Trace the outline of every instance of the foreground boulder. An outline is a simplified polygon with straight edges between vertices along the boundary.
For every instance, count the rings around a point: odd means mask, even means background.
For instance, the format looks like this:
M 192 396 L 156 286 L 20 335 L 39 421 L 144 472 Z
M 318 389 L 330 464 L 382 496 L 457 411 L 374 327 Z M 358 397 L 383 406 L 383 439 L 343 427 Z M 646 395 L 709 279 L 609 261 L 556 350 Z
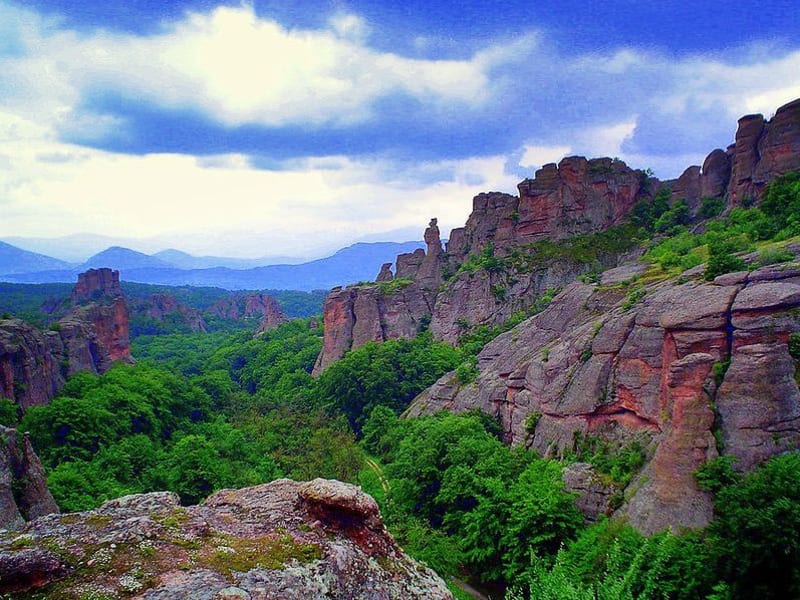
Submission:
M 355 486 L 325 479 L 300 483 L 284 479 L 246 489 L 218 491 L 199 506 L 181 507 L 175 494 L 165 492 L 128 496 L 105 503 L 100 509 L 84 513 L 45 516 L 30 523 L 21 534 L 5 536 L 0 542 L 0 592 L 27 597 L 57 598 L 128 597 L 151 599 L 312 599 L 316 598 L 363 599 L 421 598 L 434 600 L 453 598 L 443 582 L 434 572 L 404 554 L 386 530 L 374 500 Z

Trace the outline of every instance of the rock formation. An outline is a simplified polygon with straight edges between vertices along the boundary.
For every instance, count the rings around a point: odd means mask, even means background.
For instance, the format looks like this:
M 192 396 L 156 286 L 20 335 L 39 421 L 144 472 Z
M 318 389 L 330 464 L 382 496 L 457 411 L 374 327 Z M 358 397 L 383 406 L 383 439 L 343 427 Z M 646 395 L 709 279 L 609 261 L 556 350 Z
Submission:
M 660 281 L 632 289 L 630 284 L 603 285 L 571 284 L 545 310 L 487 344 L 478 357 L 479 376 L 473 384 L 461 385 L 451 372 L 419 396 L 406 412 L 409 417 L 445 409 L 457 411 L 479 408 L 501 420 L 507 442 L 530 447 L 545 455 L 571 449 L 577 437 L 596 436 L 623 444 L 635 440 L 647 440 L 650 461 L 638 478 L 631 483 L 628 504 L 621 509 L 635 526 L 648 533 L 669 526 L 700 526 L 711 518 L 711 500 L 696 487 L 693 473 L 707 460 L 718 455 L 714 432 L 718 432 L 723 451 L 736 457 L 738 469 L 749 469 L 776 453 L 800 447 L 800 391 L 795 376 L 798 360 L 789 354 L 789 337 L 800 332 L 800 268 L 786 264 L 720 277 L 710 283 L 694 279 L 684 282 Z
M 46 485 L 44 472 L 40 462 L 33 450 L 27 435 L 20 436 L 15 429 L 0 426 L 0 528 L 10 530 L 20 529 L 28 521 L 49 514 L 58 512 L 58 508 Z
M 256 334 L 262 333 L 288 320 L 277 301 L 271 296 L 264 294 L 248 294 L 246 295 L 236 295 L 217 301 L 208 309 L 207 313 L 220 318 L 230 320 L 259 319 L 259 326 Z
M 766 120 L 761 114 L 744 116 L 739 121 L 734 143 L 726 150 L 716 149 L 707 156 L 701 170 L 697 167 L 689 167 L 678 180 L 666 183 L 671 184 L 673 199 L 685 199 L 693 210 L 697 208 L 702 197 L 726 198 L 729 204 L 734 206 L 756 202 L 761 196 L 764 188 L 769 181 L 790 171 L 800 168 L 800 98 L 779 108 L 772 119 Z
M 800 166 L 800 99 L 779 108 L 769 122 L 759 115 L 741 118 L 735 144 L 726 151 L 712 150 L 701 167 L 691 166 L 676 181 L 662 182 L 611 158 L 566 157 L 558 165 L 548 164 L 518 185 L 519 196 L 495 192 L 478 194 L 473 200 L 472 211 L 464 227 L 451 230 L 446 252 L 442 252 L 435 218 L 424 233 L 428 249 L 398 256 L 393 282 L 388 276 L 388 269 L 382 269 L 377 285 L 357 285 L 333 290 L 325 303 L 325 341 L 314 371 L 317 375 L 346 352 L 369 342 L 412 336 L 427 323 L 436 338 L 455 343 L 462 334 L 478 325 L 497 326 L 519 311 L 528 309 L 547 289 L 560 288 L 587 272 L 612 268 L 632 257 L 622 252 L 601 252 L 594 264 L 576 262 L 564 257 L 550 257 L 525 272 L 502 273 L 484 268 L 465 272 L 464 265 L 472 258 L 488 251 L 501 258 L 517 251 L 530 256 L 537 251 L 535 243 L 544 240 L 562 240 L 578 234 L 595 233 L 624 222 L 633 206 L 668 184 L 674 200 L 683 199 L 695 213 L 703 196 L 726 198 L 732 206 L 751 198 L 757 199 L 768 181 Z
M 206 332 L 208 327 L 200 311 L 178 301 L 174 296 L 167 294 L 154 294 L 145 299 L 129 301 L 131 316 L 143 316 L 158 321 L 170 320 L 183 322 L 191 332 Z
M 275 298 L 267 295 L 260 295 L 256 297 L 259 301 L 258 306 L 262 316 L 257 329 L 256 335 L 264 333 L 288 321 L 288 319 Z
M 384 526 L 375 501 L 352 485 L 320 479 L 301 484 L 285 479 L 246 489 L 218 491 L 199 506 L 181 507 L 175 494 L 163 492 L 123 497 L 86 513 L 45 516 L 29 523 L 21 534 L 0 539 L 0 592 L 23 595 L 36 590 L 50 597 L 70 598 L 131 596 L 152 600 L 172 598 L 280 598 L 285 600 L 315 598 L 399 598 L 441 600 L 453 598 L 438 575 L 404 554 Z
M 78 275 L 78 281 L 72 292 L 71 299 L 73 306 L 88 301 L 97 301 L 105 299 L 111 299 L 122 297 L 122 291 L 120 286 L 119 271 L 113 270 L 109 268 L 100 268 L 98 269 L 91 269 Z
M 46 404 L 56 395 L 63 385 L 67 376 L 80 371 L 103 373 L 116 361 L 131 362 L 129 336 L 129 318 L 127 304 L 119 289 L 118 273 L 109 269 L 96 269 L 81 275 L 72 296 L 75 304 L 69 313 L 47 331 L 42 331 L 18 319 L 0 320 L 0 396 L 15 400 L 23 409 L 33 405 Z

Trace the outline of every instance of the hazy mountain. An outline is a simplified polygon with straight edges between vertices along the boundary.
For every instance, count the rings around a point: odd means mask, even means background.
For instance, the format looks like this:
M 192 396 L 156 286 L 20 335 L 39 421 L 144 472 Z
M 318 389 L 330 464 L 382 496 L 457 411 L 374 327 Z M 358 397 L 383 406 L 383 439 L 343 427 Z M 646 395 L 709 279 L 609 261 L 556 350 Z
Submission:
M 58 269 L 70 269 L 73 265 L 51 257 L 25 250 L 4 242 L 0 242 L 0 274 L 15 274 L 28 273 Z
M 113 246 L 137 247 L 143 250 L 149 249 L 142 245 L 140 240 L 113 237 L 95 234 L 74 234 L 72 235 L 53 238 L 34 238 L 15 236 L 9 236 L 2 238 L 6 242 L 23 249 L 57 258 L 61 260 L 76 264 L 84 262 L 87 258 Z
M 107 267 L 122 271 L 128 271 L 136 269 L 168 269 L 174 266 L 156 257 L 126 248 L 118 246 L 113 246 L 91 257 L 80 266 L 81 271 L 91 268 L 96 268 Z
M 74 282 L 77 271 L 105 266 L 119 269 L 123 281 L 167 285 L 183 285 L 219 287 L 231 290 L 248 289 L 276 289 L 309 291 L 319 289 L 327 289 L 360 281 L 373 281 L 384 262 L 395 262 L 397 254 L 408 252 L 424 247 L 424 242 L 400 242 L 358 243 L 343 249 L 328 257 L 296 265 L 272 265 L 247 269 L 234 269 L 226 267 L 218 267 L 203 269 L 180 269 L 157 257 L 118 247 L 111 248 L 96 255 L 77 269 L 63 269 L 29 273 L 12 274 L 1 276 L 4 281 L 24 283 Z
M 276 264 L 298 264 L 306 261 L 302 258 L 283 256 L 266 257 L 251 259 L 210 256 L 197 256 L 175 249 L 167 249 L 151 255 L 168 263 L 174 267 L 185 269 L 202 269 L 218 267 L 225 267 L 233 269 L 247 269 Z

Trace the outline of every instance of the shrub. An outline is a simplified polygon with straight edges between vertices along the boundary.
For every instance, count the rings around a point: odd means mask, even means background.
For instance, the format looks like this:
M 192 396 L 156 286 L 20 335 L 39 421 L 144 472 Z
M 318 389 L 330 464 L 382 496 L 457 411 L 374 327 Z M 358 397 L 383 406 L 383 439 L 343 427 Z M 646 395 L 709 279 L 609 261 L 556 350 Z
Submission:
M 745 268 L 745 263 L 743 259 L 734 255 L 732 252 L 730 242 L 726 241 L 709 244 L 709 258 L 704 275 L 705 279 L 709 281 L 722 274 L 744 270 Z
M 794 259 L 794 254 L 784 248 L 766 248 L 759 253 L 758 264 L 762 266 L 786 262 Z
M 698 216 L 702 219 L 709 219 L 718 216 L 725 209 L 726 204 L 723 198 L 703 197 L 698 212 Z

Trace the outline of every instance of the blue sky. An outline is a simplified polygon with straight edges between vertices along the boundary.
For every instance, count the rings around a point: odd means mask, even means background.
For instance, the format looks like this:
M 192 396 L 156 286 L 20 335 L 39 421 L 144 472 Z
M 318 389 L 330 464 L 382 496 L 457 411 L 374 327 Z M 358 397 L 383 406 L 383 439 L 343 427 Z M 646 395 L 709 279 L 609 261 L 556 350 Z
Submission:
M 570 154 L 612 155 L 667 179 L 732 141 L 737 117 L 752 112 L 770 113 L 800 94 L 800 15 L 791 2 L 577 2 L 572 0 L 511 2 L 284 1 L 132 0 L 114 3 L 82 0 L 0 0 L 0 231 L 0 235 L 51 237 L 84 232 L 139 239 L 143 250 L 174 246 L 194 252 L 249 256 L 277 254 L 315 255 L 359 238 L 415 238 L 433 215 L 446 229 L 463 224 L 475 193 L 487 190 L 515 191 L 515 184 L 543 164 Z

